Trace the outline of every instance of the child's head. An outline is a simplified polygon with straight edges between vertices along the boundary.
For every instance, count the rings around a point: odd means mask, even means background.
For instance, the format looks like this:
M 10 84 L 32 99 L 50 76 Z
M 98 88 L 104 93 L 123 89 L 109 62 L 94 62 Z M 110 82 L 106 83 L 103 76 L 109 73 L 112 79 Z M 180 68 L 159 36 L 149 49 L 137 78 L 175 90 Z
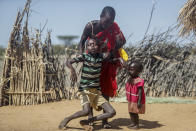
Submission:
M 89 38 L 87 42 L 87 49 L 88 53 L 89 53 L 93 54 L 98 53 L 98 49 L 99 49 L 97 42 L 97 40 L 92 38 Z
M 112 25 L 114 21 L 115 17 L 115 11 L 113 7 L 107 6 L 105 7 L 104 7 L 101 13 L 100 18 L 100 22 L 103 29 L 105 29 Z
M 138 61 L 133 61 L 133 63 L 132 61 L 130 65 L 128 65 L 128 70 L 129 74 L 133 77 L 135 77 L 140 76 L 138 75 L 142 72 L 143 68 L 143 65 Z

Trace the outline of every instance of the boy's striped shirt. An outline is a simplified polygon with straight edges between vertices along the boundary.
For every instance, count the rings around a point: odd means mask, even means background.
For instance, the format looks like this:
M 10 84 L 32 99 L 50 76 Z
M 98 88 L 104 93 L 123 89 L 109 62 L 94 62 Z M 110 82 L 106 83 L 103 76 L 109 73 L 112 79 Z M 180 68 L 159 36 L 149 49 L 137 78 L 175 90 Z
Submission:
M 99 90 L 100 90 L 100 81 L 101 67 L 103 59 L 103 55 L 101 54 L 97 54 L 94 56 L 90 54 L 85 54 L 81 55 L 79 57 L 75 58 L 74 59 L 75 62 L 83 62 L 82 72 L 81 77 L 79 88 L 79 91 L 83 91 L 85 89 L 95 88 Z

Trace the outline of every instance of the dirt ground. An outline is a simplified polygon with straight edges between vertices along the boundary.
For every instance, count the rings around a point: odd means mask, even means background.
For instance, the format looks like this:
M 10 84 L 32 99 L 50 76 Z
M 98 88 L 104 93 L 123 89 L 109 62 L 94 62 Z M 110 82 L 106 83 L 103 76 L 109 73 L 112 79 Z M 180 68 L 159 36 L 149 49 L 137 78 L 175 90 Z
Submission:
M 9 106 L 0 107 L 0 131 L 57 131 L 59 122 L 66 116 L 70 115 L 81 109 L 80 101 L 76 100 L 71 101 L 64 101 L 46 104 L 37 105 L 33 106 L 21 106 L 17 107 Z M 160 131 L 196 131 L 196 104 L 147 104 L 146 114 L 140 116 L 140 130 L 145 131 L 149 131 L 153 130 Z M 131 129 L 126 128 L 130 123 L 129 116 L 127 110 L 127 103 L 115 103 L 113 102 L 111 103 L 117 111 L 117 115 L 113 118 L 109 120 L 113 127 L 112 129 L 101 129 L 101 123 L 98 121 L 94 127 L 95 130 L 109 131 L 122 130 L 126 131 Z M 84 130 L 80 127 L 79 120 L 87 118 L 85 117 L 77 119 L 70 122 L 68 125 L 69 126 L 67 130 L 69 131 Z M 95 114 L 102 113 L 100 112 L 95 112 Z

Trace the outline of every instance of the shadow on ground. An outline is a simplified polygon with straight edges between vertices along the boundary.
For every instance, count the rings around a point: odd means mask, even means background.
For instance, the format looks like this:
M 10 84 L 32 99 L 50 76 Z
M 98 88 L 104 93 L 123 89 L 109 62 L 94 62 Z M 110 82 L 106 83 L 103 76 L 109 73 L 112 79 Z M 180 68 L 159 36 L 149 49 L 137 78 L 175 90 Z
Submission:
M 125 127 L 129 125 L 130 123 L 131 125 L 130 120 L 131 119 L 125 118 L 118 118 L 113 120 L 109 123 L 112 125 L 112 129 L 116 130 L 120 130 L 124 129 L 121 127 L 125 126 Z M 152 129 L 159 128 L 163 126 L 166 126 L 162 124 L 161 124 L 157 121 L 153 121 L 143 120 L 140 119 L 140 129 Z M 94 128 L 94 130 L 98 130 L 102 129 L 101 123 L 98 123 L 93 126 Z
M 130 123 L 131 125 L 130 120 L 129 118 L 118 118 L 113 120 L 109 123 L 112 125 L 112 129 L 117 130 L 122 130 L 123 128 L 121 127 L 125 126 L 123 127 L 127 127 Z M 161 124 L 157 121 L 153 121 L 143 120 L 140 119 L 140 129 L 152 129 L 159 128 L 163 126 L 166 126 L 162 124 Z M 94 130 L 101 130 L 102 128 L 102 123 L 100 122 L 96 122 L 94 126 L 93 125 Z M 68 127 L 65 129 L 70 130 L 74 130 L 72 129 L 79 130 L 84 130 L 83 128 L 77 127 Z
M 75 127 L 68 127 L 70 126 L 66 127 L 67 128 L 63 130 L 70 130 L 70 131 L 74 129 L 75 130 L 85 130 L 83 128 L 77 127 L 79 128 Z

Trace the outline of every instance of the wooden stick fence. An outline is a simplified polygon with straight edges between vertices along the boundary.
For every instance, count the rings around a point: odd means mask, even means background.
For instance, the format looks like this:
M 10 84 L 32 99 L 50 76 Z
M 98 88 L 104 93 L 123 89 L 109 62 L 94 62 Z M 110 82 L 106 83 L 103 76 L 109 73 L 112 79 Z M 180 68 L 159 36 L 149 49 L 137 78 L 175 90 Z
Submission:
M 36 104 L 45 103 L 52 101 L 64 99 L 70 99 L 77 93 L 68 88 L 71 82 L 67 79 L 68 75 L 65 68 L 65 59 L 62 63 L 62 58 L 53 55 L 53 51 L 51 45 L 50 33 L 49 31 L 44 44 L 41 40 L 40 31 L 36 30 L 35 38 L 29 38 L 28 21 L 30 5 L 31 1 L 27 0 L 27 2 L 23 11 L 18 13 L 13 29 L 11 33 L 10 38 L 6 52 L 5 58 L 2 78 L 0 86 L 0 105 L 32 105 Z M 23 23 L 23 18 L 26 18 L 25 22 Z

